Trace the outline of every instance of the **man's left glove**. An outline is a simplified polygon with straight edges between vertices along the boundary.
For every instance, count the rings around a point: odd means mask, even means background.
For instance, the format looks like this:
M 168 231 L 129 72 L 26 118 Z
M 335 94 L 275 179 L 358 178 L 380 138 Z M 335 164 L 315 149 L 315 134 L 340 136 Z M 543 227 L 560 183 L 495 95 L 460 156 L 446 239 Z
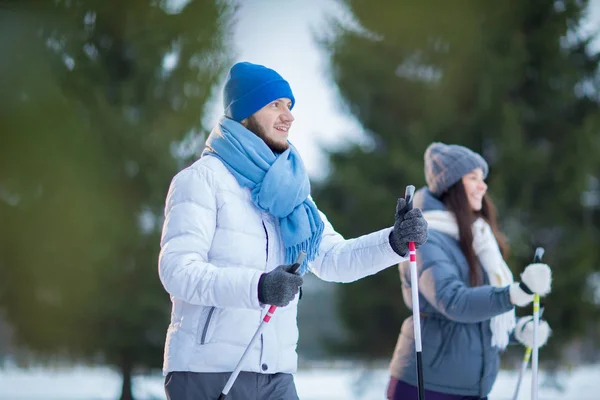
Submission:
M 265 304 L 274 305 L 280 307 L 287 306 L 295 297 L 303 283 L 303 278 L 294 272 L 299 265 L 295 264 L 289 265 L 281 265 L 267 273 L 263 273 L 259 279 L 258 288 L 258 298 L 260 303 Z
M 389 238 L 390 245 L 397 254 L 404 257 L 408 254 L 408 242 L 414 242 L 417 247 L 425 243 L 428 237 L 427 223 L 422 214 L 421 209 L 413 209 L 408 212 L 405 198 L 399 198 L 397 203 L 395 221 L 394 226 Z
M 518 319 L 514 332 L 515 338 L 526 347 L 533 347 L 533 316 L 526 316 Z M 538 347 L 545 345 L 551 332 L 551 330 L 547 322 L 541 319 L 539 322 L 537 334 L 538 342 Z

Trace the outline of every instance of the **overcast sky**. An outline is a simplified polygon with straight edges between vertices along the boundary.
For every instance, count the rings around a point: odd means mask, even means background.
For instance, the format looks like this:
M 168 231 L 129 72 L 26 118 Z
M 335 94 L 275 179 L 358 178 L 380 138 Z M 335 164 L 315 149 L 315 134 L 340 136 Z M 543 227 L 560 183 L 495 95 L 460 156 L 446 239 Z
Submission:
M 351 21 L 351 15 L 334 0 L 254 0 L 242 2 L 238 20 L 234 26 L 235 61 L 247 61 L 265 65 L 277 71 L 290 83 L 296 99 L 296 103 L 293 112 L 296 119 L 290 132 L 290 141 L 297 146 L 312 177 L 316 178 L 323 177 L 326 171 L 326 159 L 320 149 L 324 146 L 336 146 L 348 141 L 364 142 L 368 140 L 363 134 L 360 124 L 345 110 L 335 87 L 329 79 L 327 73 L 327 56 L 314 41 L 313 31 L 324 27 L 325 15 L 332 14 L 345 21 Z M 223 112 L 221 92 L 217 90 L 204 123 L 207 128 L 213 126 Z M 586 31 L 600 28 L 600 0 L 591 0 L 589 20 L 582 29 Z M 188 2 L 186 0 L 170 0 L 174 3 Z M 596 41 L 595 48 L 600 49 L 600 41 Z

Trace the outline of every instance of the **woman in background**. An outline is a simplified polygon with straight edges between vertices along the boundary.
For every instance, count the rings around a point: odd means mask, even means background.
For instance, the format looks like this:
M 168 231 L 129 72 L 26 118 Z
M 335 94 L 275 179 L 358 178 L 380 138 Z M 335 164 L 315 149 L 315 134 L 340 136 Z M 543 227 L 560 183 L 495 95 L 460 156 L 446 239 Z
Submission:
M 544 295 L 550 292 L 551 273 L 546 264 L 531 264 L 524 270 L 521 283 L 514 282 L 512 274 L 504 260 L 507 252 L 506 240 L 498 228 L 495 208 L 486 193 L 488 165 L 480 155 L 463 146 L 434 143 L 427 148 L 425 155 L 425 173 L 427 185 L 415 194 L 414 207 L 421 208 L 429 226 L 429 240 L 417 250 L 419 280 L 424 388 L 426 400 L 486 399 L 497 377 L 500 352 L 505 349 L 513 332 L 516 338 L 525 345 L 531 345 L 533 325 L 529 316 L 516 322 L 514 306 L 527 306 L 533 299 L 532 291 Z M 417 398 L 417 378 L 413 320 L 412 316 L 404 320 L 390 366 L 391 376 L 386 398 L 398 400 Z M 404 302 L 410 309 L 412 304 L 408 263 L 402 263 L 400 269 Z M 546 321 L 540 321 L 538 340 L 542 345 L 546 342 L 550 330 Z

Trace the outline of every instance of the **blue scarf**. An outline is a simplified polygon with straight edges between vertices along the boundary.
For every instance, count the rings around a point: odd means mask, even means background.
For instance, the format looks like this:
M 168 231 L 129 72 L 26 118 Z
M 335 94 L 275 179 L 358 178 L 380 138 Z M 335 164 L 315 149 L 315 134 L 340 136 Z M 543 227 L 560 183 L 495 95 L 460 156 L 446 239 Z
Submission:
M 241 186 L 250 188 L 254 205 L 279 219 L 282 239 L 285 247 L 286 263 L 292 264 L 302 249 L 308 254 L 299 271 L 301 275 L 308 271 L 308 261 L 313 261 L 317 255 L 324 226 L 316 206 L 309 197 L 310 191 L 309 179 L 300 156 L 294 146 L 290 144 L 289 148 L 281 154 L 274 153 L 262 140 L 239 123 L 223 116 L 207 140 L 204 154 L 214 156 L 220 159 L 237 180 Z

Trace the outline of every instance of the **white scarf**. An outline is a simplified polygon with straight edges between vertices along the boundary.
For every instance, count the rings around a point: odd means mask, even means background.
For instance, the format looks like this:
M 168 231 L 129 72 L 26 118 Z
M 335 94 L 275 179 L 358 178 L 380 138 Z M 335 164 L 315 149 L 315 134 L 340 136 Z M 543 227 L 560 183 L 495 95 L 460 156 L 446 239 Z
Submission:
M 505 287 L 514 282 L 513 275 L 504 260 L 497 242 L 490 226 L 484 219 L 479 218 L 472 224 L 473 236 L 473 249 L 488 277 L 491 285 L 497 287 Z M 492 345 L 502 349 L 507 347 L 509 340 L 509 336 L 515 326 L 515 312 L 513 308 L 512 310 L 496 316 L 491 319 L 490 325 L 492 333 Z M 446 211 L 437 210 L 424 212 L 423 214 L 428 223 L 429 228 L 449 235 L 458 240 L 459 238 L 458 226 L 453 213 Z

